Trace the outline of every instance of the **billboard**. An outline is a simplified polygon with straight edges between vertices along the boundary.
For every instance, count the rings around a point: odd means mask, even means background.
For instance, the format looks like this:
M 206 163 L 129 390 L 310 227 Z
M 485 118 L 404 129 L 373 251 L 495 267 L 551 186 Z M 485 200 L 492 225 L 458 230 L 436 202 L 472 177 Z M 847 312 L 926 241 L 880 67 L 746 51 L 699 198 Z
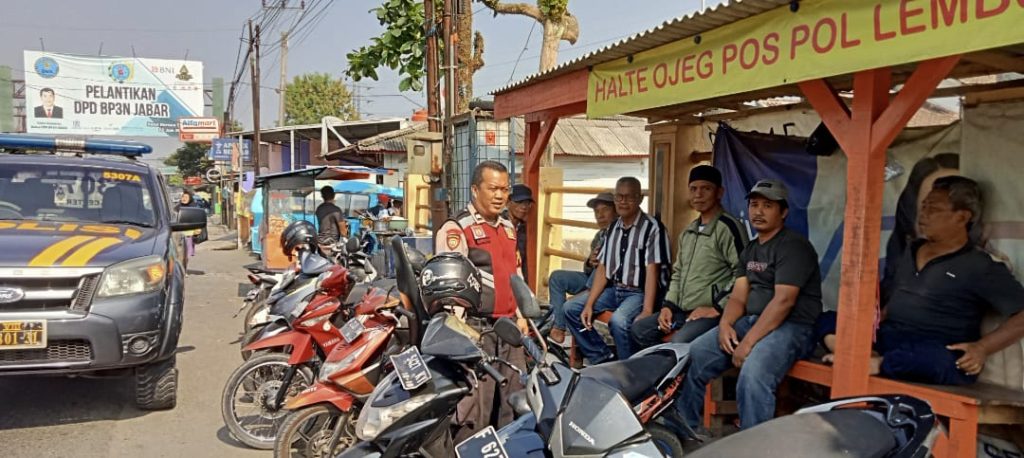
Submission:
M 79 56 L 35 51 L 24 51 L 27 132 L 31 133 L 130 136 L 178 137 L 178 118 L 202 116 L 204 107 L 202 63 L 194 61 L 133 58 Z

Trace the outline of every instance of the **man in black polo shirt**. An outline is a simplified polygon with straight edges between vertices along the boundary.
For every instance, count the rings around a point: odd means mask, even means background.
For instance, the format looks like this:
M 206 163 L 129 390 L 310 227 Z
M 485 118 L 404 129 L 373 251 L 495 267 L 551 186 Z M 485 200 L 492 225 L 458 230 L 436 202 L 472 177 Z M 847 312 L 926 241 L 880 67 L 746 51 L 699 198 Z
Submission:
M 773 180 L 760 180 L 747 195 L 750 222 L 758 232 L 757 238 L 749 243 L 739 258 L 739 275 L 718 326 L 694 340 L 690 347 L 691 362 L 678 405 L 679 412 L 692 429 L 699 426 L 707 383 L 734 366 L 740 368 L 736 389 L 741 428 L 748 429 L 773 418 L 775 413 L 775 389 L 796 360 L 805 355 L 812 346 L 814 323 L 822 309 L 820 278 L 817 253 L 805 237 L 784 227 L 784 219 L 788 212 L 787 191 L 783 183 Z
M 891 278 L 884 279 L 882 286 L 883 319 L 874 346 L 877 353 L 871 360 L 871 373 L 897 379 L 933 384 L 962 385 L 975 382 L 989 356 L 1024 338 L 1024 289 L 1005 265 L 995 260 L 969 239 L 969 230 L 980 221 L 982 213 L 982 196 L 977 183 L 960 175 L 938 178 L 920 208 L 917 224 L 922 239 L 915 242 L 899 257 Z M 1010 318 L 992 333 L 981 337 L 981 321 L 990 307 Z

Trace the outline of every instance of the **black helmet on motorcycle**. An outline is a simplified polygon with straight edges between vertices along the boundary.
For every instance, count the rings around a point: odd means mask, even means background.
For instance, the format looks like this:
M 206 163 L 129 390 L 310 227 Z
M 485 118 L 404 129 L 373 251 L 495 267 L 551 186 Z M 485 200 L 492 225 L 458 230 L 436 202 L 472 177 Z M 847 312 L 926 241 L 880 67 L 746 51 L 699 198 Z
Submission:
M 413 269 L 414 273 L 419 274 L 423 269 L 427 261 L 426 257 L 423 253 L 416 249 L 408 246 L 407 254 L 409 262 Z
M 288 225 L 282 233 L 280 242 L 284 255 L 291 256 L 296 249 L 304 245 L 311 250 L 317 248 L 317 231 L 313 224 L 304 220 L 299 220 Z
M 450 252 L 438 254 L 426 262 L 420 275 L 420 288 L 424 306 L 428 314 L 433 315 L 450 306 L 464 307 L 469 315 L 474 315 L 480 307 L 482 286 L 480 272 L 465 256 L 459 253 Z

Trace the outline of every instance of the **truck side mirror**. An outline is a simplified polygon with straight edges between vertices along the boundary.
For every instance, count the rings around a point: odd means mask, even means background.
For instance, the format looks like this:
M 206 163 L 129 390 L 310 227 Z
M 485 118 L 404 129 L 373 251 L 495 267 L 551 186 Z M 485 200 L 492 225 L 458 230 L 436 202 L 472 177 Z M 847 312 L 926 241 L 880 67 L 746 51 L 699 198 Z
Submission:
M 176 232 L 183 231 L 199 230 L 207 227 L 207 216 L 205 210 L 199 208 L 189 207 L 182 207 L 178 212 L 177 221 L 171 224 L 171 230 Z

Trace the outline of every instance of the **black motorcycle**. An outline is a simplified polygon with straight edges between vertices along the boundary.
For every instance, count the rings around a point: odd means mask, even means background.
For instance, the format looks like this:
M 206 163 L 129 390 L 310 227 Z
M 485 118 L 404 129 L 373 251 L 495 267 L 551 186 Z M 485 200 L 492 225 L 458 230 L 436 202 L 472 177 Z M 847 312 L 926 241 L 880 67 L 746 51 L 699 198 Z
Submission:
M 356 427 L 356 434 L 362 442 L 348 449 L 340 457 L 399 456 L 448 457 L 455 455 L 451 436 L 451 425 L 458 403 L 473 391 L 478 376 L 485 374 L 491 377 L 501 386 L 508 382 L 491 364 L 511 364 L 485 354 L 474 342 L 479 341 L 480 334 L 457 318 L 446 313 L 440 313 L 431 318 L 418 349 L 413 347 L 393 357 L 394 371 L 380 381 L 362 409 Z M 515 450 L 515 454 L 505 456 L 530 456 L 531 450 Z M 543 442 L 537 441 L 532 452 L 540 452 Z
M 540 348 L 528 337 L 522 335 L 513 323 L 498 322 L 494 329 L 504 341 L 514 345 L 518 341 L 538 363 L 530 372 L 525 395 L 511 397 L 517 412 L 535 419 L 522 424 L 532 424 L 547 443 L 550 457 L 590 456 L 683 456 L 680 441 L 671 430 L 660 424 L 640 422 L 643 408 L 633 400 L 638 393 L 653 392 L 656 397 L 666 389 L 666 382 L 678 368 L 665 361 L 658 367 L 649 364 L 662 348 L 686 344 L 664 344 L 650 348 L 627 360 L 599 365 L 576 371 L 546 356 L 543 339 Z M 941 428 L 927 402 L 909 396 L 886 395 L 846 398 L 802 409 L 793 415 L 781 417 L 706 445 L 690 455 L 696 457 L 879 457 L 922 458 L 928 456 Z M 513 280 L 513 291 L 523 314 L 536 314 L 539 309 L 524 282 Z M 676 424 L 681 423 L 668 402 L 660 406 Z M 500 436 L 510 436 L 512 424 L 498 432 Z M 696 436 L 691 430 L 684 435 Z

